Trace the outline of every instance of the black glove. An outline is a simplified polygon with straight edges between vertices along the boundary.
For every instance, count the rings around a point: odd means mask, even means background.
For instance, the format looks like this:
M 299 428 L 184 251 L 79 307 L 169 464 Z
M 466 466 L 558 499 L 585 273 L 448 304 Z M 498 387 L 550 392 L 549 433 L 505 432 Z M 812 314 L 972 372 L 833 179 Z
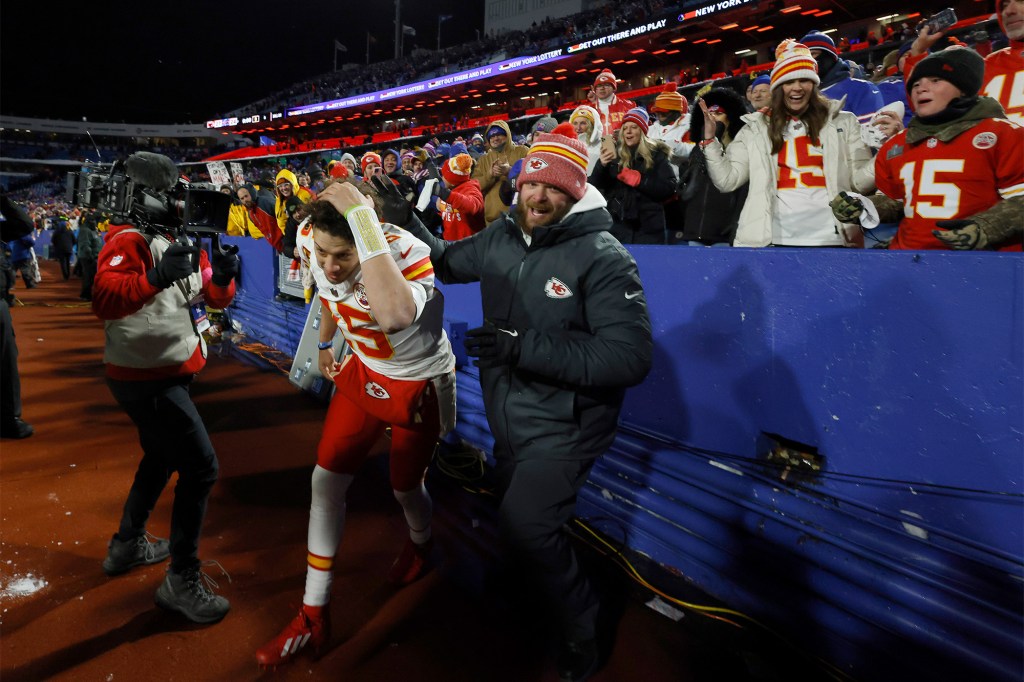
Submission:
M 432 159 L 428 159 L 423 168 L 427 171 L 427 178 L 437 180 L 439 184 L 443 184 L 443 179 L 437 166 Z
M 211 280 L 214 285 L 221 287 L 227 287 L 234 278 L 237 277 L 240 271 L 240 260 L 237 254 L 238 247 L 233 244 L 224 249 L 216 248 L 211 249 L 212 257 L 212 275 Z
M 863 203 L 857 198 L 842 190 L 829 204 L 836 219 L 844 223 L 857 223 L 864 209 Z
M 988 238 L 977 223 L 971 220 L 946 220 L 936 222 L 936 226 L 943 229 L 931 231 L 934 236 L 954 250 L 971 250 L 984 249 L 988 244 Z
M 155 267 L 147 271 L 146 278 L 153 286 L 163 289 L 170 287 L 175 281 L 188 277 L 196 271 L 193 262 L 193 258 L 198 256 L 198 248 L 194 246 L 188 246 L 175 242 L 168 247 Z
M 451 193 L 451 189 L 442 180 L 433 186 L 432 195 L 439 197 L 443 201 L 447 201 Z
M 484 325 L 467 331 L 464 343 L 468 355 L 477 359 L 475 365 L 480 368 L 486 368 L 507 365 L 514 368 L 517 364 L 520 356 L 522 334 L 519 330 L 502 326 L 497 326 L 489 320 L 485 320 Z
M 410 220 L 411 214 L 411 203 L 405 199 L 397 186 L 388 178 L 375 175 L 370 178 L 371 186 L 381 200 L 381 217 L 384 222 L 404 227 Z

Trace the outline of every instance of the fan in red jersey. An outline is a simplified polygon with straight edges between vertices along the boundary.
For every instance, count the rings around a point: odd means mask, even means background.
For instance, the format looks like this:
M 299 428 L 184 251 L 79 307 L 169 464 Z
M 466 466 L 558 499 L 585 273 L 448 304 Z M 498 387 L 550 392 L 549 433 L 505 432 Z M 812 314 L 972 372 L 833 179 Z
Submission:
M 838 196 L 831 206 L 839 219 L 859 219 L 866 228 L 878 220 L 900 223 L 889 249 L 1021 250 L 1024 212 L 1024 128 L 1006 119 L 1001 106 L 991 97 L 979 96 L 985 65 L 981 57 L 969 48 L 950 47 L 919 61 L 907 82 L 910 98 L 916 113 L 908 128 L 887 141 L 876 156 L 876 185 L 885 196 L 876 195 L 868 205 L 850 194 Z

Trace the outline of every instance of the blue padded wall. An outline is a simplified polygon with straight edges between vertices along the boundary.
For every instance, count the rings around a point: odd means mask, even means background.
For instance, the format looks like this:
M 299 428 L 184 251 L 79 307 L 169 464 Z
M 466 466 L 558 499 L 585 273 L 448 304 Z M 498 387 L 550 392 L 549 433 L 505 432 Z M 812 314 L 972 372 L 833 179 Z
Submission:
M 595 467 L 581 497 L 577 513 L 611 537 L 679 572 L 707 592 L 776 629 L 802 648 L 860 679 L 1018 679 L 1024 663 L 1024 539 L 1024 316 L 1024 261 L 1019 254 L 633 247 L 647 294 L 655 335 L 655 361 L 647 381 L 627 393 L 619 439 Z M 246 320 L 247 332 L 287 351 L 297 343 L 304 315 L 285 320 L 270 291 L 261 290 L 247 259 L 237 318 Z M 815 477 L 786 476 L 762 463 L 768 448 L 767 433 L 815 447 L 825 464 Z M 491 445 L 474 368 L 459 367 L 459 437 L 487 451 Z M 460 345 L 459 330 L 481 323 L 477 285 L 443 287 L 452 342 Z M 272 268 L 270 249 L 260 241 L 256 245 Z

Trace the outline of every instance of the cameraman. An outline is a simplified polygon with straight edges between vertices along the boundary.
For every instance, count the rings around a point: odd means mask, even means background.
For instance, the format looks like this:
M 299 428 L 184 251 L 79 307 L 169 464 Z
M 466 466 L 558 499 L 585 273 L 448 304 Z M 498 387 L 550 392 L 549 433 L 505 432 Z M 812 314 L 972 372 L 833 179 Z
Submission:
M 199 564 L 198 541 L 209 493 L 218 475 L 218 461 L 204 425 L 189 395 L 189 384 L 205 364 L 207 348 L 201 333 L 209 326 L 203 302 L 220 309 L 229 305 L 235 293 L 234 277 L 239 272 L 239 257 L 214 249 L 213 262 L 184 235 L 176 218 L 175 203 L 163 194 L 177 183 L 177 169 L 167 156 L 140 152 L 128 159 L 127 173 L 137 187 L 129 218 L 113 219 L 106 243 L 100 253 L 92 303 L 93 312 L 106 323 L 105 357 L 107 382 L 114 397 L 138 428 L 143 455 L 127 498 L 118 530 L 111 540 L 103 567 L 108 576 L 123 573 L 138 565 L 156 563 L 172 557 L 165 579 L 156 593 L 157 605 L 180 613 L 196 623 L 220 621 L 230 608 L 227 600 L 210 592 Z M 159 538 L 147 539 L 146 523 L 173 470 L 179 472 L 171 518 L 170 542 Z

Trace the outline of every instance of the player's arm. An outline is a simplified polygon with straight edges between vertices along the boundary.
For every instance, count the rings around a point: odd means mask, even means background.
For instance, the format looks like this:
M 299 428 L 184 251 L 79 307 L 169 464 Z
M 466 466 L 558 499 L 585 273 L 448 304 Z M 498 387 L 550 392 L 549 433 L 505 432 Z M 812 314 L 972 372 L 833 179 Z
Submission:
M 328 201 L 344 216 L 350 225 L 361 266 L 363 283 L 373 316 L 384 333 L 393 333 L 407 328 L 415 321 L 417 310 L 412 291 L 395 262 L 370 198 L 363 195 L 350 183 L 335 183 L 325 189 L 319 198 Z

